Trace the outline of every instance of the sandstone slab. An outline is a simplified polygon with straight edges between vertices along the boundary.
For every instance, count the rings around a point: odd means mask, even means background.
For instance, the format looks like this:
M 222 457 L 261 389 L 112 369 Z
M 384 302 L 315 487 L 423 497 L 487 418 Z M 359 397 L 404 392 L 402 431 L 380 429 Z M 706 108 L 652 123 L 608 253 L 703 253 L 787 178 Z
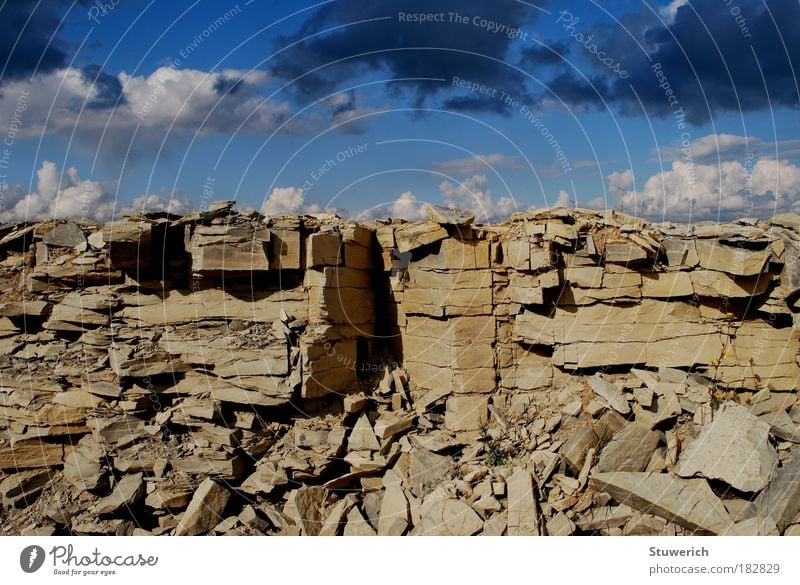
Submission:
M 687 480 L 666 474 L 657 474 L 628 472 L 594 473 L 592 480 L 598 489 L 608 493 L 618 502 L 629 506 L 642 512 L 653 514 L 691 530 L 719 534 L 726 530 L 732 522 L 730 516 L 720 500 L 711 490 L 704 479 Z
M 739 490 L 749 492 L 757 492 L 764 488 L 772 479 L 777 471 L 778 459 L 777 454 L 768 441 L 770 429 L 769 425 L 751 414 L 745 407 L 732 403 L 727 403 L 717 411 L 711 423 L 707 424 L 679 458 L 676 468 L 676 473 L 684 478 L 700 475 L 710 479 L 720 479 Z
M 195 492 L 175 531 L 175 536 L 196 535 L 207 532 L 216 526 L 223 518 L 223 513 L 231 494 L 227 489 L 212 479 L 208 478 L 203 481 Z

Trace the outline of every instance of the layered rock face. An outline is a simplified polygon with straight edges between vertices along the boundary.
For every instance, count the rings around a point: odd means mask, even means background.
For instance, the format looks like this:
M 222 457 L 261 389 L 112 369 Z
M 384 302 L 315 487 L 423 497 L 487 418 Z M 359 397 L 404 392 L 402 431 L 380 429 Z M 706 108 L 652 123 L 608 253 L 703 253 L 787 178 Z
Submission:
M 562 209 L 519 215 L 500 225 L 474 225 L 469 214 L 430 207 L 428 222 L 361 223 L 324 215 L 269 218 L 236 212 L 228 201 L 183 217 L 145 213 L 101 226 L 74 221 L 0 227 L 0 487 L 4 532 L 12 534 L 553 534 L 792 534 L 800 530 L 800 489 L 795 477 L 800 449 L 800 407 L 795 406 L 800 338 L 797 325 L 799 215 L 726 224 L 654 225 L 629 216 Z

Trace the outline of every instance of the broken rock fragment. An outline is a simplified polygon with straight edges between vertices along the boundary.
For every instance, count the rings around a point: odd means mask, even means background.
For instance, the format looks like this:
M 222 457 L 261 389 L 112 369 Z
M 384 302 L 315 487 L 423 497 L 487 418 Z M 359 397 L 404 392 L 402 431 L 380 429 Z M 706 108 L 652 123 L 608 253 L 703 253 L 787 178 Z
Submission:
M 199 486 L 175 530 L 175 536 L 203 534 L 213 528 L 223 519 L 222 515 L 230 497 L 230 492 L 223 486 L 208 477 Z
M 778 457 L 774 449 L 769 442 L 770 426 L 750 413 L 747 408 L 729 401 L 719 409 L 711 422 L 707 424 L 684 452 L 680 455 L 675 472 L 682 477 L 690 477 L 698 475 L 711 479 L 721 479 L 736 489 L 747 492 L 757 492 L 764 488 L 772 479 L 777 471 Z
M 483 527 L 483 523 L 477 513 L 467 504 L 461 500 L 451 499 L 446 499 L 433 503 L 422 517 L 419 534 L 429 536 L 468 536 L 478 533 Z
M 645 513 L 653 514 L 691 530 L 719 534 L 728 528 L 732 521 L 722 502 L 712 491 L 704 479 L 684 479 L 661 473 L 612 472 L 592 474 L 592 480 L 598 490 L 606 492 L 618 502 Z
M 508 536 L 536 536 L 540 535 L 539 526 L 539 516 L 532 475 L 527 469 L 517 468 L 507 480 L 508 516 Z

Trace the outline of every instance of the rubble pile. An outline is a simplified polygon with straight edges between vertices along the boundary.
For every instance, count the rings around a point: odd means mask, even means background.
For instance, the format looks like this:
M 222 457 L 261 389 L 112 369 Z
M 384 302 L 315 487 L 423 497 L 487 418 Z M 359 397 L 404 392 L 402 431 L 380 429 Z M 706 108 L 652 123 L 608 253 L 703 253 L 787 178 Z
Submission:
M 689 225 L 655 224 L 613 212 L 555 209 L 519 214 L 502 224 L 477 225 L 469 213 L 427 205 L 428 222 L 356 222 L 329 215 L 269 217 L 236 211 L 231 202 L 218 202 L 182 217 L 161 213 L 131 215 L 103 226 L 85 221 L 47 221 L 0 228 L 0 499 L 4 534 L 490 535 L 800 534 L 800 407 L 797 403 L 800 342 L 800 216 Z

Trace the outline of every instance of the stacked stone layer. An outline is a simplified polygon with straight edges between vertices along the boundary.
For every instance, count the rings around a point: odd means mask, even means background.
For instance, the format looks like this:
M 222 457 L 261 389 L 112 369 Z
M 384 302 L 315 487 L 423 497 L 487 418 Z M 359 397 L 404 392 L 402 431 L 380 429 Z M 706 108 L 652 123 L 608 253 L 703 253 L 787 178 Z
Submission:
M 227 201 L 188 215 L 141 214 L 100 226 L 75 220 L 0 227 L 0 492 L 6 533 L 149 534 L 558 534 L 795 533 L 800 501 L 795 475 L 800 439 L 800 409 L 796 406 L 800 345 L 797 325 L 799 215 L 726 224 L 654 225 L 628 216 L 562 209 L 520 214 L 501 224 L 473 225 L 470 215 L 430 207 L 430 221 L 363 224 L 323 215 L 269 218 L 235 212 Z

